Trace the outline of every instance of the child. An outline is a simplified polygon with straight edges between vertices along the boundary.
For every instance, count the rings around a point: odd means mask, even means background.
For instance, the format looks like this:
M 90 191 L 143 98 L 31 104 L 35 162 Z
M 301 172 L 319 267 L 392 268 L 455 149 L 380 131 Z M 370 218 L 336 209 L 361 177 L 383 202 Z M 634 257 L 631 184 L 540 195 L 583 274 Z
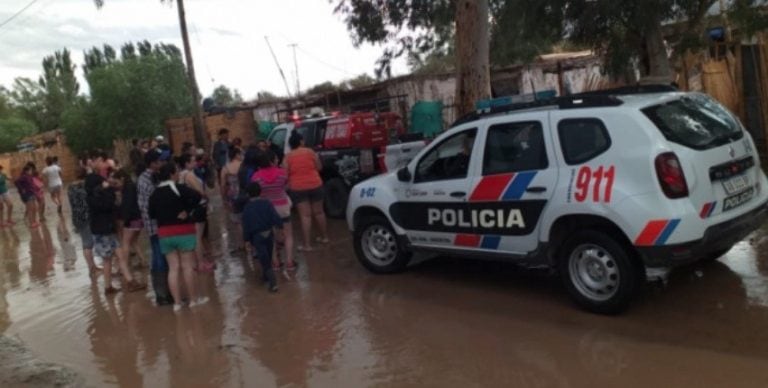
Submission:
M 12 202 L 8 193 L 8 177 L 4 174 L 2 165 L 0 165 L 0 227 L 7 226 L 12 226 L 16 223 L 12 219 L 12 215 L 13 207 Z M 7 214 L 5 221 L 3 221 L 3 207 L 5 207 Z
M 75 232 L 81 236 L 83 252 L 86 262 L 89 268 L 89 272 L 92 277 L 96 276 L 101 269 L 95 265 L 93 253 L 94 241 L 90 229 L 90 222 L 89 209 L 87 203 L 87 195 L 84 182 L 85 177 L 88 173 L 86 168 L 81 167 L 78 171 L 77 180 L 69 185 L 68 190 L 68 197 L 72 214 L 72 221 Z
M 101 257 L 103 261 L 103 271 L 106 295 L 116 294 L 120 290 L 112 286 L 112 266 L 113 260 L 119 253 L 119 243 L 117 238 L 114 219 L 117 208 L 115 191 L 104 178 L 95 172 L 91 172 L 85 179 L 86 198 L 89 210 L 89 224 L 93 237 L 94 243 L 93 250 L 95 255 Z
M 259 155 L 258 160 L 258 165 L 259 169 L 251 176 L 251 181 L 259 183 L 262 189 L 262 197 L 270 201 L 282 219 L 284 224 L 284 233 L 285 239 L 283 247 L 285 248 L 285 264 L 287 270 L 295 270 L 297 266 L 294 260 L 293 249 L 293 241 L 292 230 L 290 225 L 291 219 L 291 202 L 286 192 L 287 182 L 287 175 L 284 169 L 277 166 L 278 160 L 277 155 L 270 150 L 266 150 Z M 280 265 L 278 254 L 279 250 L 281 244 L 276 244 L 273 259 L 273 268 L 279 271 Z
M 243 211 L 242 218 L 243 234 L 246 241 L 250 242 L 254 256 L 260 263 L 263 274 L 263 280 L 268 283 L 269 292 L 277 292 L 278 288 L 276 282 L 275 274 L 271 264 L 275 235 L 277 234 L 278 240 L 282 240 L 283 221 L 270 201 L 260 198 L 261 192 L 261 186 L 256 182 L 251 182 L 247 187 L 247 192 L 250 199 Z
M 25 206 L 25 214 L 29 228 L 33 229 L 39 227 L 40 225 L 38 221 L 38 204 L 37 197 L 35 194 L 35 185 L 33 179 L 34 164 L 28 162 L 23 169 L 21 174 L 15 182 L 18 191 L 22 202 Z
M 62 212 L 61 192 L 63 184 L 61 176 L 61 169 L 58 164 L 58 157 L 47 157 L 46 160 L 47 167 L 42 170 L 42 175 L 46 182 L 49 193 L 52 201 L 57 207 L 57 211 L 60 215 Z

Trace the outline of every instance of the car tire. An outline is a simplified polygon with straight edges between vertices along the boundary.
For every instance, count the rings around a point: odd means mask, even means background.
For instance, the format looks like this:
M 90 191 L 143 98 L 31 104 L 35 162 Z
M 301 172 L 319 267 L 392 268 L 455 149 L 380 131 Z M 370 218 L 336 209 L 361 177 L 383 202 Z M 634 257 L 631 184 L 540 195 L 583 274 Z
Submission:
M 324 203 L 325 211 L 328 216 L 332 218 L 339 219 L 344 218 L 349 197 L 349 190 L 345 182 L 340 178 L 333 178 L 324 183 L 324 194 L 325 198 Z
M 558 256 L 558 269 L 563 283 L 573 300 L 583 308 L 591 312 L 602 314 L 617 314 L 625 311 L 641 288 L 645 281 L 643 267 L 631 258 L 631 254 L 625 247 L 608 234 L 593 230 L 577 231 L 566 240 Z
M 412 256 L 410 251 L 405 250 L 387 219 L 382 216 L 371 216 L 364 219 L 360 224 L 355 227 L 354 236 L 354 247 L 357 258 L 366 269 L 377 274 L 389 274 L 403 271 L 409 263 Z

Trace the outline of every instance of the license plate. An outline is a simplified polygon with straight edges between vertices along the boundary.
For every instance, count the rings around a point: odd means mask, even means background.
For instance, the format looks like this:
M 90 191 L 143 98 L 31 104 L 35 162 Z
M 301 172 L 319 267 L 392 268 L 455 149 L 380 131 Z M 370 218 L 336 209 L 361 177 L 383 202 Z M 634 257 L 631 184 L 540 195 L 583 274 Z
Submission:
M 750 186 L 749 182 L 749 178 L 745 175 L 741 175 L 729 179 L 722 182 L 722 183 L 727 195 L 733 195 L 737 193 L 740 193 Z
M 726 198 L 723 202 L 723 212 L 728 211 L 744 204 L 750 201 L 753 197 L 755 193 L 755 188 L 751 187 L 746 190 L 742 192 L 732 196 Z

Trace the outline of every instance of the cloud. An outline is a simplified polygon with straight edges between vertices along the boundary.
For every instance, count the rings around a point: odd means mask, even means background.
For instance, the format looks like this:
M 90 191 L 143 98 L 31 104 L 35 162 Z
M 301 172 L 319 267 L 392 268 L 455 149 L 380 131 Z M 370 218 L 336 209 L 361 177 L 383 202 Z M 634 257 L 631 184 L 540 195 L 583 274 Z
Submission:
M 335 82 L 363 73 L 371 74 L 381 49 L 373 46 L 353 47 L 345 25 L 332 11 L 332 5 L 326 0 L 236 0 L 190 1 L 186 3 L 190 39 L 201 92 L 205 95 L 221 84 L 240 90 L 246 98 L 254 97 L 258 91 L 265 90 L 282 95 L 286 93 L 278 71 L 263 37 L 268 35 L 293 93 L 296 77 L 290 43 L 300 44 L 297 53 L 300 80 L 303 89 L 328 80 Z M 97 10 L 91 0 L 40 0 L 26 12 L 0 30 L 0 85 L 10 85 L 17 76 L 35 76 L 40 73 L 42 58 L 66 47 L 73 52 L 73 58 L 78 65 L 82 62 L 82 52 L 92 47 L 109 44 L 116 48 L 129 41 L 148 40 L 153 43 L 170 43 L 182 48 L 176 11 L 172 4 L 163 4 L 158 0 L 107 0 L 104 8 Z M 27 4 L 28 0 L 4 0 L 0 16 L 3 20 Z M 88 89 L 80 73 L 82 90 Z M 395 70 L 405 70 L 405 65 L 396 65 Z

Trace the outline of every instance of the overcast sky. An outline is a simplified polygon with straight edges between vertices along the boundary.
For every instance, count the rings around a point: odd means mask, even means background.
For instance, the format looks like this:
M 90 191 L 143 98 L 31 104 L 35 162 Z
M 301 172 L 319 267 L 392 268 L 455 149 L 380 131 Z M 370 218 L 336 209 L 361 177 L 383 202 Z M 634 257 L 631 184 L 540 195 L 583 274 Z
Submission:
M 187 19 L 199 86 L 203 95 L 209 95 L 215 86 L 221 84 L 240 90 L 246 100 L 252 98 L 260 91 L 267 90 L 279 95 L 286 95 L 285 87 L 263 37 L 268 36 L 289 82 L 291 93 L 295 92 L 295 76 L 292 50 L 287 46 L 291 43 L 299 44 L 297 54 L 301 89 L 329 80 L 336 82 L 364 73 L 373 74 L 375 62 L 382 52 L 381 47 L 367 46 L 355 49 L 340 15 L 333 15 L 333 7 L 328 0 L 185 0 Z M 160 0 L 107 0 L 104 8 L 98 11 L 91 0 L 37 0 L 30 8 L 0 29 L 0 84 L 10 87 L 14 78 L 21 76 L 38 78 L 43 57 L 65 47 L 72 51 L 81 85 L 85 85 L 80 67 L 85 49 L 107 43 L 118 49 L 124 42 L 144 40 L 172 43 L 182 48 L 175 5 L 161 4 Z M 33 0 L 0 0 L 0 23 L 27 5 Z M 404 73 L 406 68 L 402 61 L 395 65 L 395 73 Z

